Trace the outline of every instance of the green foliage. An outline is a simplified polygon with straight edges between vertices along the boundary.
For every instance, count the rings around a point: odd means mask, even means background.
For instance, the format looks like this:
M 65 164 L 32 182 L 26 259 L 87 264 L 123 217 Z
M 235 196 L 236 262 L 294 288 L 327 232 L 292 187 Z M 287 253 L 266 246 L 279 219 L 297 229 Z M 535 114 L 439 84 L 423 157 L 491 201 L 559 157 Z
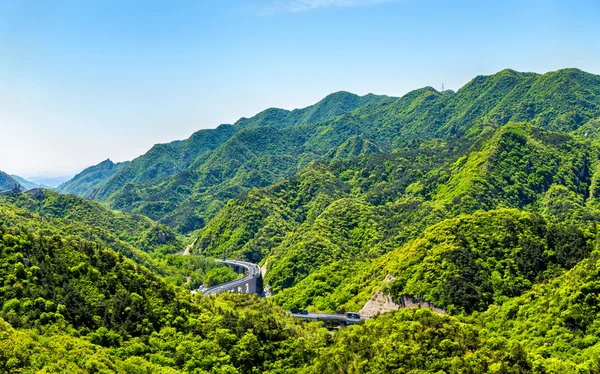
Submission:
M 234 272 L 231 268 L 227 267 L 221 267 L 217 268 L 214 268 L 207 272 L 206 273 L 204 279 L 205 279 L 205 283 L 208 287 L 212 287 L 222 283 L 226 283 L 239 278 L 239 275 Z
M 398 254 L 391 252 L 385 259 L 388 271 L 397 279 L 389 285 L 391 294 L 397 298 L 402 295 L 421 296 L 426 300 L 451 312 L 462 311 L 469 313 L 475 310 L 485 310 L 492 303 L 501 303 L 530 289 L 532 285 L 553 277 L 559 269 L 568 269 L 584 258 L 591 252 L 596 237 L 595 226 L 592 232 L 582 232 L 578 227 L 548 224 L 541 217 L 513 210 L 498 210 L 445 221 L 426 230 L 421 238 L 398 250 Z M 398 255 L 401 259 L 392 259 Z M 389 266 L 394 260 L 394 266 Z
M 455 318 L 437 314 L 425 309 L 408 309 L 391 314 L 380 316 L 361 325 L 346 329 L 336 334 L 333 343 L 321 352 L 315 364 L 305 371 L 311 373 L 390 373 L 400 372 L 423 373 L 441 372 L 450 373 L 481 373 L 485 372 L 502 373 L 529 373 L 534 372 L 531 358 L 520 344 L 504 339 L 488 338 L 479 327 L 462 323 Z
M 472 321 L 483 325 L 491 332 L 514 340 L 521 341 L 528 350 L 544 358 L 552 358 L 571 361 L 592 372 L 597 372 L 600 368 L 599 350 L 600 346 L 599 331 L 600 312 L 599 287 L 600 255 L 595 251 L 590 257 L 582 261 L 571 270 L 549 282 L 535 286 L 532 290 L 499 306 L 492 307 L 487 311 L 471 318 Z
M 0 208 L 0 276 L 0 363 L 3 372 L 73 371 L 78 372 L 115 372 L 137 368 L 161 372 L 217 372 L 229 370 L 236 373 L 265 372 L 290 372 L 308 363 L 322 343 L 324 333 L 314 326 L 299 325 L 281 310 L 263 300 L 246 295 L 226 295 L 219 298 L 195 297 L 168 284 L 156 274 L 115 252 L 102 244 L 81 237 L 67 228 L 54 228 L 61 221 L 37 220 L 28 212 L 3 204 Z M 207 274 L 216 274 L 214 266 Z M 19 222 L 16 217 L 29 215 Z M 64 237 L 56 232 L 71 233 Z

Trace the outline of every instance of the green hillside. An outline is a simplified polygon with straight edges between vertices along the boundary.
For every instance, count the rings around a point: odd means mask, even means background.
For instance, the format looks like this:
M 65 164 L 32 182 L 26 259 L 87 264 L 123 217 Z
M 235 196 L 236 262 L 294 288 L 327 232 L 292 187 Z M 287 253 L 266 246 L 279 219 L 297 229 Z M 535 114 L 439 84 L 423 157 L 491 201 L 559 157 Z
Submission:
M 360 97 L 343 91 L 329 96 L 313 106 L 292 111 L 269 109 L 249 119 L 240 119 L 234 126 L 223 125 L 215 130 L 201 130 L 189 139 L 182 142 L 156 146 L 146 154 L 135 160 L 121 172 L 106 182 L 106 186 L 89 196 L 95 199 L 104 200 L 113 208 L 130 212 L 141 213 L 183 232 L 189 232 L 202 227 L 227 201 L 249 188 L 264 187 L 296 173 L 305 165 L 319 156 L 305 151 L 303 135 L 295 135 L 295 130 L 288 130 L 296 125 L 322 121 L 366 105 L 390 99 L 384 96 L 368 95 Z M 184 154 L 189 163 L 165 161 L 166 153 L 170 159 L 183 159 Z M 203 150 L 189 149 L 191 142 Z M 218 143 L 213 140 L 217 133 L 221 135 Z M 187 151 L 180 150 L 187 144 Z M 148 177 L 148 171 L 152 171 L 152 176 Z
M 108 179 L 121 170 L 128 164 L 126 163 L 113 163 L 109 158 L 99 164 L 85 169 L 70 180 L 62 184 L 58 187 L 57 191 L 61 193 L 74 195 L 83 197 L 87 197 L 91 192 L 100 188 Z
M 8 208 L 0 222 L 10 226 L 42 228 L 47 235 L 54 234 L 69 237 L 78 237 L 111 248 L 124 257 L 128 258 L 162 276 L 171 283 L 194 289 L 204 283 L 208 283 L 214 275 L 209 271 L 219 266 L 211 260 L 180 256 L 186 245 L 182 238 L 165 225 L 159 224 L 142 215 L 129 215 L 111 211 L 98 203 L 70 195 L 65 195 L 44 189 L 41 194 L 36 190 L 32 195 L 22 194 L 0 197 L 0 205 Z M 225 277 L 230 277 L 229 272 Z M 188 276 L 189 282 L 185 283 Z
M 401 246 L 422 233 L 424 229 L 444 219 L 478 211 L 509 207 L 522 209 L 539 214 L 552 222 L 585 225 L 598 219 L 595 187 L 597 151 L 591 142 L 549 131 L 523 123 L 506 125 L 466 149 L 460 142 L 452 142 L 434 152 L 426 149 L 390 155 L 374 154 L 357 161 L 338 162 L 330 165 L 313 163 L 295 177 L 261 190 L 255 190 L 231 200 L 198 235 L 197 247 L 201 253 L 214 255 L 226 252 L 257 262 L 268 262 L 267 280 L 275 293 L 292 286 L 289 295 L 305 294 L 303 287 L 312 287 L 312 278 L 299 289 L 293 287 L 314 271 L 323 268 L 339 271 L 339 266 L 333 266 L 331 262 L 342 261 L 346 263 L 368 261 Z M 340 298 L 335 305 L 331 300 L 324 304 L 328 310 L 344 304 L 349 299 Z M 299 302 L 293 297 L 295 306 L 308 306 L 311 302 Z
M 103 242 L 80 234 L 58 221 L 42 219 L 24 211 L 2 204 L 0 210 L 0 298 L 2 306 L 0 314 L 0 371 L 8 373 L 27 372 L 62 372 L 66 370 L 78 372 L 130 372 L 134 370 L 203 372 L 212 371 L 249 373 L 255 368 L 265 371 L 285 367 L 299 367 L 308 362 L 313 353 L 322 343 L 322 332 L 313 327 L 299 325 L 282 311 L 255 297 L 233 295 L 217 299 L 201 297 L 194 298 L 187 292 L 169 285 L 156 273 L 114 251 Z
M 289 110 L 270 108 L 250 118 L 242 118 L 233 125 L 222 125 L 214 129 L 198 131 L 186 140 L 156 145 L 145 154 L 135 159 L 130 163 L 121 163 L 116 167 L 108 160 L 87 169 L 61 187 L 60 192 L 90 197 L 99 200 L 104 200 L 128 183 L 142 183 L 158 181 L 188 169 L 192 163 L 225 142 L 235 133 L 241 129 L 259 126 L 271 126 L 279 128 L 288 127 L 299 124 L 317 122 L 329 119 L 355 109 L 360 106 L 377 102 L 387 97 L 372 94 L 360 96 L 345 92 L 338 92 L 328 96 L 316 104 L 302 109 Z

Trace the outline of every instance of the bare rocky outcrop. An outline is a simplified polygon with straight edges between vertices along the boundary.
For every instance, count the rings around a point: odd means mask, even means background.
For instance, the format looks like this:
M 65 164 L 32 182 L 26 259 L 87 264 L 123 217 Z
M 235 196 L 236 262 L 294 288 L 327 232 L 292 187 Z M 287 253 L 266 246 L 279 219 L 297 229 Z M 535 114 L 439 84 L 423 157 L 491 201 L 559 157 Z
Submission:
M 367 301 L 359 313 L 364 318 L 369 318 L 381 314 L 397 310 L 401 308 L 427 308 L 437 313 L 444 314 L 448 313 L 442 308 L 436 306 L 426 301 L 420 300 L 407 296 L 402 296 L 397 304 L 389 295 L 385 295 L 381 290 L 377 290 L 371 299 Z
M 399 309 L 402 306 L 395 303 L 390 296 L 384 294 L 381 290 L 377 290 L 371 299 L 370 298 L 359 312 L 362 318 L 368 318 L 376 316 L 376 315 L 385 313 Z
M 391 296 L 384 294 L 379 288 L 375 293 L 365 304 L 359 312 L 362 318 L 370 318 L 377 315 L 397 310 L 401 308 L 411 308 L 415 307 L 422 308 L 428 308 L 435 312 L 442 314 L 448 314 L 445 310 L 419 298 L 418 299 L 408 296 L 402 296 L 397 303 L 393 300 Z M 396 278 L 389 273 L 383 281 L 386 284 L 393 282 Z
M 419 308 L 427 308 L 437 313 L 444 314 L 448 313 L 442 308 L 436 306 L 426 301 L 418 300 L 408 296 L 402 296 L 399 302 L 401 307 L 406 308 L 418 307 Z

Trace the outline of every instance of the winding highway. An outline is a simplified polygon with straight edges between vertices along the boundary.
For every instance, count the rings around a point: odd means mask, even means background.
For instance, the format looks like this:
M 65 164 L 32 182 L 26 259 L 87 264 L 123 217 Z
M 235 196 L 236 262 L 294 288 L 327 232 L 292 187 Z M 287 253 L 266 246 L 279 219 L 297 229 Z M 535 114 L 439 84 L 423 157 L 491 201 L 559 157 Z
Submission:
M 216 259 L 216 261 L 233 267 L 236 272 L 244 271 L 245 275 L 241 278 L 205 289 L 201 289 L 198 291 L 205 295 L 215 295 L 226 292 L 251 293 L 258 294 L 262 294 L 262 276 L 260 267 L 256 264 L 248 262 L 235 260 L 224 260 Z M 309 313 L 305 311 L 304 313 L 297 313 L 287 312 L 292 316 L 299 319 L 322 322 L 327 326 L 334 326 L 357 324 L 365 320 L 356 313 L 338 314 L 316 313 Z
M 200 292 L 205 295 L 214 295 L 225 292 L 256 293 L 262 293 L 261 284 L 261 271 L 259 266 L 253 263 L 234 260 L 222 260 L 218 259 L 215 261 L 235 267 L 233 270 L 242 268 L 245 269 L 245 275 L 241 278 L 236 280 L 211 287 Z
M 363 322 L 365 318 L 352 318 L 345 314 L 338 314 L 316 313 L 309 313 L 303 314 L 287 312 L 292 316 L 299 319 L 303 319 L 312 321 L 331 322 L 337 322 L 348 325 L 353 324 L 357 324 Z

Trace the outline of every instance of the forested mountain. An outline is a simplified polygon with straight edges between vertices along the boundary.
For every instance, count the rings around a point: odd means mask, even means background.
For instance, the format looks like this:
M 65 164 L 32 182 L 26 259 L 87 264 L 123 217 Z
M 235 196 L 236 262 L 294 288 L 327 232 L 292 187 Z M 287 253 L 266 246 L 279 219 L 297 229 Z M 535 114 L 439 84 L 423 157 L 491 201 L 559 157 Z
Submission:
M 288 110 L 274 108 L 268 109 L 250 118 L 242 118 L 233 125 L 222 125 L 215 129 L 198 131 L 186 140 L 163 144 L 157 144 L 145 154 L 129 163 L 113 164 L 109 159 L 85 170 L 70 181 L 62 185 L 60 191 L 86 197 L 90 197 L 100 200 L 105 200 L 113 193 L 127 183 L 138 182 L 150 182 L 173 175 L 185 170 L 199 157 L 213 150 L 226 141 L 235 133 L 241 129 L 259 126 L 271 126 L 279 128 L 289 127 L 298 124 L 318 122 L 346 113 L 360 106 L 378 102 L 388 97 L 370 94 L 363 96 L 359 96 L 346 92 L 338 92 L 328 96 L 316 104 L 302 109 Z M 111 179 L 116 172 L 120 172 L 117 176 Z
M 110 248 L 119 244 L 80 233 L 64 220 L 42 218 L 4 202 L 0 208 L 0 301 L 2 305 L 0 324 L 0 371 L 8 373 L 45 371 L 50 372 L 74 371 L 117 372 L 172 370 L 226 372 L 250 372 L 255 368 L 265 371 L 283 366 L 300 367 L 323 341 L 318 329 L 299 326 L 281 310 L 270 308 L 267 303 L 256 298 L 235 295 L 217 300 L 203 297 L 192 298 L 189 293 L 169 285 L 158 275 Z
M 107 179 L 90 178 L 102 182 L 77 190 L 64 186 L 62 192 L 72 192 L 106 202 L 113 208 L 130 212 L 141 213 L 183 232 L 188 232 L 203 227 L 227 201 L 250 188 L 265 187 L 297 173 L 313 160 L 341 161 L 380 152 L 394 152 L 422 147 L 435 147 L 448 139 L 475 142 L 480 135 L 512 121 L 525 121 L 549 129 L 567 132 L 574 131 L 586 136 L 595 134 L 593 122 L 600 117 L 600 78 L 573 68 L 540 75 L 505 70 L 491 76 L 479 76 L 456 92 L 450 91 L 439 92 L 429 87 L 413 91 L 400 98 L 393 98 L 370 95 L 360 97 L 346 93 L 333 94 L 311 107 L 290 112 L 276 109 L 269 109 L 249 119 L 241 119 L 234 126 L 223 125 L 216 129 L 200 131 L 185 141 L 159 145 Z
M 90 192 L 100 188 L 108 179 L 121 170 L 128 164 L 127 162 L 114 164 L 109 158 L 99 164 L 85 169 L 70 180 L 60 185 L 57 189 L 58 192 L 84 197 L 88 197 Z
M 60 189 L 100 200 L 96 202 L 46 190 L 0 197 L 0 372 L 67 371 L 123 372 L 276 373 L 492 372 L 505 373 L 600 372 L 600 287 L 599 283 L 600 161 L 600 77 L 571 68 L 540 75 L 505 70 L 491 76 L 478 76 L 456 92 L 422 88 L 398 98 L 337 93 L 308 108 L 291 111 L 270 109 L 235 124 L 197 132 L 188 140 L 155 146 L 148 153 L 128 163 L 115 164 L 108 160 L 84 171 Z M 265 282 L 273 296 L 264 300 L 248 295 L 190 296 L 187 289 L 233 277 L 208 258 L 224 255 L 265 265 Z M 294 322 L 283 309 L 304 308 L 314 311 L 359 311 L 376 293 L 388 297 L 401 309 L 375 317 L 361 324 L 330 333 L 314 324 Z M 403 307 L 404 299 L 433 309 Z M 176 256 L 188 244 L 196 256 Z
M 202 227 L 207 219 L 211 218 L 224 202 L 248 188 L 265 186 L 294 174 L 309 161 L 315 158 L 311 155 L 303 155 L 301 140 L 288 137 L 279 130 L 299 124 L 323 121 L 348 112 L 364 105 L 375 103 L 389 98 L 370 94 L 361 97 L 347 92 L 338 92 L 328 96 L 316 104 L 303 109 L 289 110 L 270 108 L 251 118 L 242 118 L 233 125 L 222 125 L 212 130 L 200 130 L 186 140 L 156 145 L 147 153 L 128 163 L 114 164 L 109 160 L 85 170 L 60 187 L 58 191 L 108 202 L 111 207 L 124 211 L 141 213 L 186 233 Z
M 222 253 L 225 249 L 257 262 L 268 259 L 269 267 L 267 278 L 274 291 L 293 286 L 314 270 L 340 260 L 360 260 L 381 255 L 415 237 L 427 227 L 443 219 L 481 210 L 512 207 L 543 214 L 550 219 L 571 222 L 590 222 L 598 219 L 595 165 L 598 157 L 596 148 L 590 142 L 523 123 L 505 125 L 469 148 L 464 156 L 453 153 L 462 146 L 458 143 L 452 145 L 453 151 L 445 151 L 441 146 L 436 153 L 426 149 L 387 156 L 373 155 L 356 162 L 340 162 L 329 165 L 313 164 L 304 172 L 293 178 L 262 190 L 254 190 L 231 201 L 199 234 L 198 247 L 203 254 Z

